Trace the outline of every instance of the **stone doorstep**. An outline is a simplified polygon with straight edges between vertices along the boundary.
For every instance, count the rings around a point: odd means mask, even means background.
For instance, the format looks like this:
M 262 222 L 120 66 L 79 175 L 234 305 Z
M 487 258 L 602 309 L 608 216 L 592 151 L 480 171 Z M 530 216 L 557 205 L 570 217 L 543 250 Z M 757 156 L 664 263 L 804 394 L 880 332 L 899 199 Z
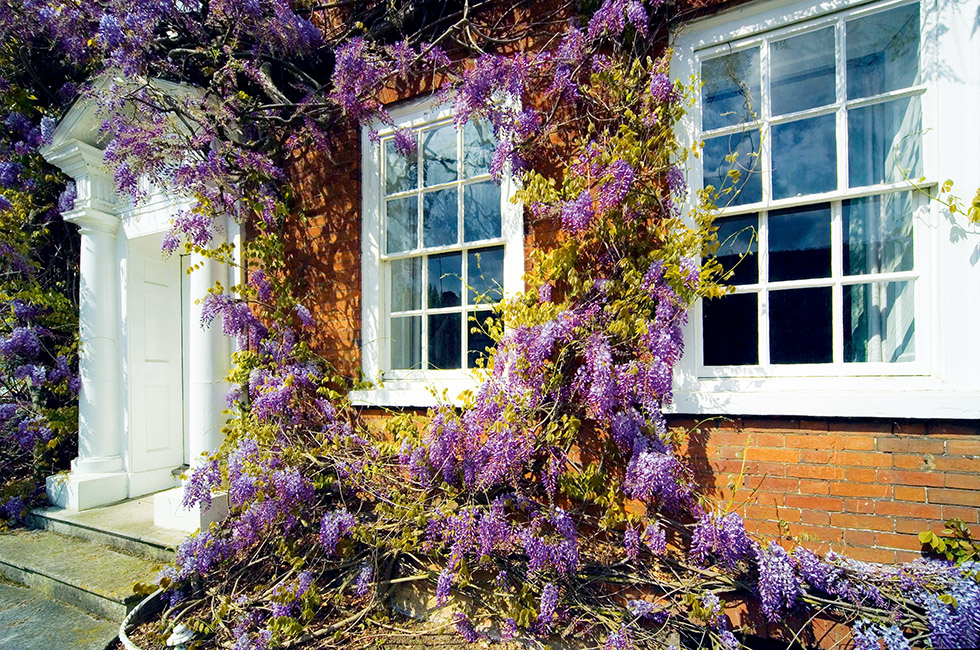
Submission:
M 44 594 L 76 606 L 83 610 L 113 621 L 121 621 L 125 615 L 141 598 L 132 591 L 136 582 L 153 583 L 161 567 L 159 562 L 131 555 L 98 543 L 45 530 L 31 530 L 21 529 L 0 535 L 0 574 L 13 581 L 24 584 Z
M 186 532 L 154 525 L 154 497 L 150 495 L 107 506 L 76 512 L 55 507 L 34 508 L 28 516 L 28 525 L 34 528 L 46 530 L 83 539 L 127 552 L 144 556 L 160 562 L 170 562 L 174 556 L 174 550 L 186 536 Z

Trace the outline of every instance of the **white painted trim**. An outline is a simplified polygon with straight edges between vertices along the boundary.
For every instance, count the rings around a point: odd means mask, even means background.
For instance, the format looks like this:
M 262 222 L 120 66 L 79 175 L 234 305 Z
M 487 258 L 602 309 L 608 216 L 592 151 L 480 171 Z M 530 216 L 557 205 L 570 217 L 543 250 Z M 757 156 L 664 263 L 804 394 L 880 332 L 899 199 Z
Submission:
M 382 153 L 378 138 L 384 139 L 395 131 L 390 125 L 376 123 L 363 127 L 361 136 L 362 156 L 362 370 L 367 379 L 378 383 L 378 388 L 353 392 L 351 396 L 355 404 L 366 406 L 432 406 L 438 403 L 457 402 L 459 393 L 474 389 L 478 384 L 474 373 L 466 370 L 438 371 L 387 371 L 386 333 L 387 311 L 386 279 L 381 254 L 383 241 L 381 209 L 382 193 Z M 506 173 L 501 183 L 501 243 L 505 244 L 504 267 L 504 297 L 510 297 L 523 290 L 524 259 L 523 238 L 523 208 L 511 201 L 516 192 L 516 180 Z M 452 114 L 449 106 L 434 106 L 432 98 L 426 98 L 392 109 L 390 113 L 398 128 L 418 128 L 435 121 L 449 119 Z M 372 137 L 372 129 L 377 129 L 377 134 Z
M 665 411 L 676 414 L 823 417 L 859 417 L 895 419 L 976 419 L 978 415 L 978 395 L 976 391 L 962 391 L 911 389 L 907 391 L 875 390 L 866 383 L 858 383 L 851 389 L 844 388 L 845 382 L 837 380 L 819 383 L 811 383 L 794 391 L 782 390 L 771 380 L 766 380 L 766 390 L 753 391 L 744 389 L 744 384 L 734 384 L 716 389 L 709 383 L 701 381 L 701 390 L 694 392 L 677 392 L 673 406 Z
M 691 414 L 884 417 L 893 418 L 980 418 L 980 343 L 975 324 L 980 321 L 980 234 L 934 202 L 928 208 L 916 216 L 914 241 L 916 281 L 916 363 L 910 364 L 867 364 L 849 377 L 818 366 L 798 366 L 767 375 L 756 368 L 727 369 L 729 377 L 707 377 L 695 360 L 700 359 L 700 304 L 694 308 L 684 334 L 689 347 L 677 368 L 673 412 Z M 922 72 L 922 163 L 932 188 L 951 178 L 960 197 L 970 199 L 980 183 L 980 164 L 972 154 L 980 140 L 980 73 L 975 61 L 980 60 L 980 35 L 973 29 L 980 7 L 978 0 L 953 3 L 921 0 L 920 68 Z M 671 77 L 688 84 L 696 71 L 696 53 L 744 38 L 753 38 L 809 20 L 833 20 L 833 14 L 847 9 L 852 17 L 909 3 L 905 0 L 829 0 L 819 3 L 796 0 L 758 0 L 682 26 L 673 36 L 674 58 Z M 700 119 L 698 104 L 679 123 L 677 134 L 682 146 L 691 147 Z M 693 188 L 702 186 L 700 165 L 696 160 L 688 177 Z M 737 206 L 730 214 L 757 212 L 760 206 Z M 845 198 L 843 193 L 834 193 L 830 200 Z M 876 191 L 896 188 L 882 185 Z
M 349 396 L 354 406 L 371 407 L 413 407 L 426 408 L 444 404 L 461 405 L 460 394 L 466 391 L 474 391 L 479 384 L 475 376 L 463 379 L 449 380 L 434 378 L 429 380 L 397 381 L 385 382 L 384 387 L 352 391 Z

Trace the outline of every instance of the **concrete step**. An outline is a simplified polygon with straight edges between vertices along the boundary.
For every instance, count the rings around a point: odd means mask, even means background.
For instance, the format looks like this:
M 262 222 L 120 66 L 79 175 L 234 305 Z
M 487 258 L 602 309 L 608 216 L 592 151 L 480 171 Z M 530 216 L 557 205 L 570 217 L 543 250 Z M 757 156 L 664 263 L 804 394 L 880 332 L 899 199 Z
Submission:
M 153 497 L 151 495 L 107 506 L 76 512 L 53 507 L 37 508 L 30 513 L 27 524 L 31 527 L 76 537 L 163 562 L 168 562 L 174 558 L 174 550 L 186 536 L 186 532 L 161 527 L 154 525 Z
M 46 530 L 21 529 L 0 534 L 0 574 L 12 581 L 26 585 L 40 593 L 78 607 L 85 611 L 112 621 L 121 621 L 125 615 L 141 598 L 133 592 L 133 585 L 138 582 L 149 584 L 155 580 L 162 566 L 160 562 L 140 557 L 91 541 Z
M 46 650 L 61 649 L 84 650 L 105 650 L 117 635 L 119 623 L 94 617 L 72 606 L 46 596 L 26 587 L 0 580 L 0 650 Z

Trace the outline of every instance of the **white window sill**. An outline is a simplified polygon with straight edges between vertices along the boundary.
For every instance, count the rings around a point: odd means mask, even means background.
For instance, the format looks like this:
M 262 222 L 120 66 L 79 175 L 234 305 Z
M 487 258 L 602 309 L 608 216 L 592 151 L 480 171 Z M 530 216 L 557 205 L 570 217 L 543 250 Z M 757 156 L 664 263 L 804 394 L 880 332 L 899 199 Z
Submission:
M 459 395 L 468 390 L 473 391 L 480 385 L 475 377 L 455 377 L 450 380 L 441 380 L 435 379 L 427 381 L 415 380 L 394 380 L 385 382 L 384 387 L 352 391 L 349 396 L 354 406 L 387 408 L 428 408 L 442 404 L 463 405 Z
M 726 380 L 701 380 L 699 390 L 676 390 L 672 405 L 666 410 L 670 413 L 711 416 L 718 415 L 740 415 L 806 417 L 859 417 L 901 419 L 931 418 L 952 419 L 980 418 L 980 391 L 950 390 L 935 380 L 919 379 L 907 382 L 890 378 L 883 378 L 893 386 L 868 386 L 866 378 L 862 387 L 850 386 L 849 378 L 808 378 L 791 381 L 781 381 L 770 378 L 764 381 Z M 418 382 L 388 382 L 384 388 L 353 391 L 349 396 L 355 406 L 387 408 L 428 408 L 448 403 L 460 406 L 459 394 L 466 390 L 474 390 L 478 385 L 476 380 L 435 383 Z
M 678 385 L 669 411 L 677 414 L 824 417 L 938 418 L 959 419 L 980 417 L 980 390 L 963 390 L 962 386 L 955 388 L 933 378 L 913 377 L 823 377 L 702 379 L 685 387 Z

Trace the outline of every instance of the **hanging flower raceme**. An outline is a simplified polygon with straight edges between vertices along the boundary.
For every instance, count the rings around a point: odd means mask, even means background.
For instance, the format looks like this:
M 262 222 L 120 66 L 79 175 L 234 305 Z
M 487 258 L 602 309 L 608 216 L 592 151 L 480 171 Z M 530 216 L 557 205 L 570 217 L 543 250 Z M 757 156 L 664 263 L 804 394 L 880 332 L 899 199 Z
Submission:
M 343 508 L 342 509 L 325 514 L 321 521 L 319 536 L 319 541 L 325 553 L 329 554 L 334 554 L 341 539 L 348 535 L 356 523 L 354 517 Z
M 388 63 L 378 54 L 374 52 L 364 38 L 356 37 L 339 47 L 336 52 L 336 60 L 332 77 L 333 90 L 331 97 L 346 115 L 359 122 L 372 118 L 379 106 L 378 102 L 371 97 L 388 77 L 391 70 Z
M 269 331 L 253 313 L 248 303 L 241 300 L 237 300 L 225 294 L 211 292 L 203 299 L 201 311 L 201 326 L 210 326 L 216 317 L 220 316 L 222 320 L 222 331 L 227 336 L 233 336 L 237 338 L 240 344 L 247 344 L 250 335 L 255 340 L 262 340 Z
M 698 563 L 704 565 L 713 557 L 726 567 L 733 570 L 740 562 L 749 558 L 756 545 L 748 536 L 740 516 L 734 512 L 718 516 L 712 510 L 703 514 L 694 527 L 690 552 L 691 557 Z
M 787 612 L 795 607 L 801 590 L 799 580 L 786 550 L 776 542 L 771 542 L 767 549 L 755 548 L 755 557 L 759 576 L 757 588 L 764 615 L 771 622 L 777 621 Z

